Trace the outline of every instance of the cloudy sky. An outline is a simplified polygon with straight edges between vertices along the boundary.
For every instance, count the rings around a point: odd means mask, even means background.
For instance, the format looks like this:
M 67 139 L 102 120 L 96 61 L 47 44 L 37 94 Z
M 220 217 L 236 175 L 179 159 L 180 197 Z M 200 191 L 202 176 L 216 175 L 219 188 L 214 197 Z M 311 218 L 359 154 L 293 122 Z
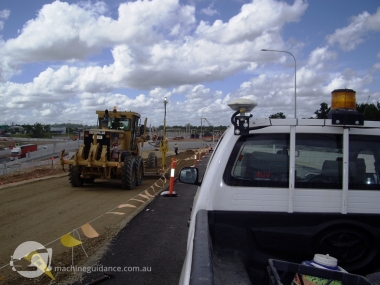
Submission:
M 255 100 L 258 104 L 253 117 L 266 117 L 281 111 L 289 118 L 294 118 L 294 73 L 295 61 L 291 55 L 283 52 L 262 52 L 262 48 L 292 52 L 296 59 L 297 69 L 297 118 L 311 118 L 322 102 L 330 103 L 330 94 L 334 89 L 349 88 L 356 90 L 358 103 L 375 103 L 380 100 L 380 3 L 374 0 L 252 0 L 180 0 L 122 1 L 118 0 L 96 1 L 0 0 L 0 123 L 77 123 L 94 124 L 96 120 L 95 110 L 112 109 L 114 105 L 120 110 L 131 110 L 141 113 L 152 126 L 163 125 L 164 97 L 168 97 L 167 112 L 168 126 L 185 124 L 200 125 L 200 118 L 207 118 L 213 125 L 228 125 L 232 112 L 226 104 L 233 99 L 243 97 Z

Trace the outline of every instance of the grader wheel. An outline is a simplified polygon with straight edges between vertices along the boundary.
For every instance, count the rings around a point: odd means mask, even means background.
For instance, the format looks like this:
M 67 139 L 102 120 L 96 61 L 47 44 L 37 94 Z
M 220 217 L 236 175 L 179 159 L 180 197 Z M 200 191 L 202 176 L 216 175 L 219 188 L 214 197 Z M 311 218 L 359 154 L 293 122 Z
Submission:
M 136 165 L 135 158 L 133 157 L 129 157 L 124 161 L 124 165 L 122 169 L 122 178 L 121 176 L 122 189 L 131 190 L 135 189 L 136 183 Z
M 80 176 L 80 171 L 79 171 L 77 166 L 70 166 L 69 169 L 69 181 L 72 187 L 79 187 L 83 186 L 84 181 Z
M 139 186 L 141 185 L 143 180 L 144 172 L 143 160 L 141 156 L 137 156 L 135 157 L 136 173 L 136 185 Z
M 147 163 L 147 167 L 152 168 L 154 168 L 158 166 L 158 162 L 157 157 L 155 153 L 156 152 L 150 152 L 148 155 Z

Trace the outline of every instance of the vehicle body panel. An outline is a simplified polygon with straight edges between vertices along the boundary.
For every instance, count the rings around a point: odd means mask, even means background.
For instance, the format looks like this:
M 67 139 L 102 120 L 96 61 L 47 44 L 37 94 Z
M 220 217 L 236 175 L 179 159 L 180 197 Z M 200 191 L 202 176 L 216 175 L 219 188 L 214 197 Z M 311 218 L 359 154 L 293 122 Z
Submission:
M 361 214 L 366 215 L 373 219 L 373 214 L 380 215 L 380 183 L 374 157 L 379 155 L 359 150 L 361 144 L 360 139 L 365 138 L 379 140 L 380 136 L 380 122 L 364 122 L 364 126 L 347 126 L 333 125 L 330 119 L 320 120 L 302 119 L 294 120 L 264 119 L 249 122 L 251 127 L 261 127 L 256 130 L 250 130 L 247 136 L 235 135 L 233 126 L 228 128 L 212 154 L 203 178 L 195 196 L 191 215 L 187 245 L 187 253 L 180 280 L 180 284 L 189 284 L 192 270 L 194 243 L 197 214 L 203 210 L 208 211 L 210 219 L 218 217 L 218 213 L 231 213 L 231 215 L 251 213 L 257 213 L 258 217 L 264 213 L 273 214 L 273 217 L 279 217 L 283 214 L 295 214 L 294 219 L 298 221 L 304 217 L 315 217 L 329 215 L 335 219 L 339 219 L 340 215 L 345 215 L 342 219 L 353 217 L 359 221 Z M 232 154 L 240 140 L 257 135 L 262 136 L 281 133 L 286 136 L 289 144 L 286 150 L 293 159 L 287 160 L 288 170 L 287 187 L 256 186 L 228 185 L 225 180 L 227 169 L 231 169 L 227 176 L 239 171 L 239 160 L 244 161 L 245 152 L 231 159 Z M 327 170 L 323 169 L 326 161 L 334 165 L 339 165 L 339 181 L 328 182 L 318 181 L 315 185 L 310 182 L 315 177 L 321 176 Z M 367 187 L 362 181 L 358 184 L 353 182 L 350 172 L 360 173 L 359 161 L 366 163 L 365 175 L 371 185 Z M 307 141 L 308 136 L 313 146 L 312 136 L 326 138 L 326 142 L 322 138 L 320 146 L 307 148 L 307 144 L 297 145 L 299 141 Z M 269 171 L 260 173 L 253 183 L 278 183 L 267 178 L 274 173 Z M 274 144 L 267 148 L 260 145 L 260 151 L 275 156 L 282 150 Z M 331 142 L 330 138 L 337 138 L 335 142 L 338 148 L 324 150 L 326 144 Z M 217 238 L 216 233 L 212 238 L 214 243 Z M 233 166 L 228 166 L 233 159 L 235 159 Z M 253 149 L 257 141 L 253 140 Z M 353 156 L 358 162 L 353 162 Z M 376 151 L 380 151 L 376 144 Z M 314 186 L 319 184 L 322 188 Z M 253 220 L 255 215 L 250 215 Z M 247 142 L 247 148 L 251 147 Z M 249 183 L 243 179 L 243 183 Z M 274 163 L 272 170 L 276 167 Z
M 11 160 L 13 160 L 26 157 L 26 156 L 28 153 L 29 152 L 37 151 L 37 145 L 35 144 L 26 144 L 28 145 L 23 145 L 16 147 L 14 147 L 11 151 Z

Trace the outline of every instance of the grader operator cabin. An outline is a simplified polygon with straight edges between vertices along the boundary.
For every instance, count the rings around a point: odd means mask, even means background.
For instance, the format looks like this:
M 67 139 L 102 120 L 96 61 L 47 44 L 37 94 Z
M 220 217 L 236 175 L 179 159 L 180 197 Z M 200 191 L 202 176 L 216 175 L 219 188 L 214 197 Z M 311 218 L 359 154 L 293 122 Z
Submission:
M 64 169 L 65 164 L 69 165 L 69 182 L 74 187 L 79 187 L 86 183 L 93 183 L 96 178 L 105 179 L 115 179 L 121 181 L 122 188 L 130 190 L 141 184 L 144 176 L 144 165 L 140 145 L 144 143 L 145 137 L 145 132 L 147 119 L 145 119 L 144 125 L 139 126 L 140 118 L 140 114 L 134 112 L 118 111 L 115 106 L 113 111 L 96 111 L 98 118 L 98 129 L 85 130 L 84 135 L 84 142 L 76 152 L 72 158 L 67 160 L 63 159 L 64 149 L 60 155 L 60 163 Z M 149 154 L 147 163 L 147 167 L 157 167 L 157 159 L 154 152 Z

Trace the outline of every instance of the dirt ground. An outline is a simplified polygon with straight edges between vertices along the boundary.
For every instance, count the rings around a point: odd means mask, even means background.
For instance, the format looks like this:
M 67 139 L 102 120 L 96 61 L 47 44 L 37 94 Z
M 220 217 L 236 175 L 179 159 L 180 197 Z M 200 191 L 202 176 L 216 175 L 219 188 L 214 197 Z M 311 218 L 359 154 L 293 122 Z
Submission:
M 67 173 L 65 172 L 59 167 L 54 168 L 46 167 L 44 168 L 40 167 L 42 168 L 37 168 L 33 169 L 30 171 L 26 171 L 16 172 L 9 175 L 6 175 L 0 176 L 0 186 L 8 184 L 13 183 L 35 179 L 52 176 L 55 175 L 63 174 Z
M 54 268 L 58 266 L 65 267 L 95 263 L 114 235 L 123 227 L 139 212 L 145 209 L 152 199 L 169 186 L 169 179 L 162 177 L 145 177 L 142 185 L 132 190 L 122 190 L 120 181 L 110 181 L 96 180 L 94 184 L 86 184 L 82 187 L 76 188 L 71 187 L 68 181 L 67 173 L 58 168 L 52 169 L 37 168 L 30 172 L 19 173 L 12 175 L 0 177 L 0 284 L 69 284 L 74 280 L 79 279 L 81 274 L 57 272 Z M 51 267 L 55 282 L 45 275 L 32 279 L 25 278 L 13 271 L 9 265 L 12 255 L 17 247 L 25 241 L 35 241 L 53 250 Z M 193 150 L 180 153 L 177 157 L 176 176 L 181 167 L 193 165 Z M 65 247 L 60 241 L 61 237 L 68 233 L 76 239 L 82 241 L 82 245 L 71 248 Z M 95 238 L 86 238 L 80 227 L 88 223 L 100 234 Z M 167 161 L 171 161 L 171 157 L 167 156 Z

